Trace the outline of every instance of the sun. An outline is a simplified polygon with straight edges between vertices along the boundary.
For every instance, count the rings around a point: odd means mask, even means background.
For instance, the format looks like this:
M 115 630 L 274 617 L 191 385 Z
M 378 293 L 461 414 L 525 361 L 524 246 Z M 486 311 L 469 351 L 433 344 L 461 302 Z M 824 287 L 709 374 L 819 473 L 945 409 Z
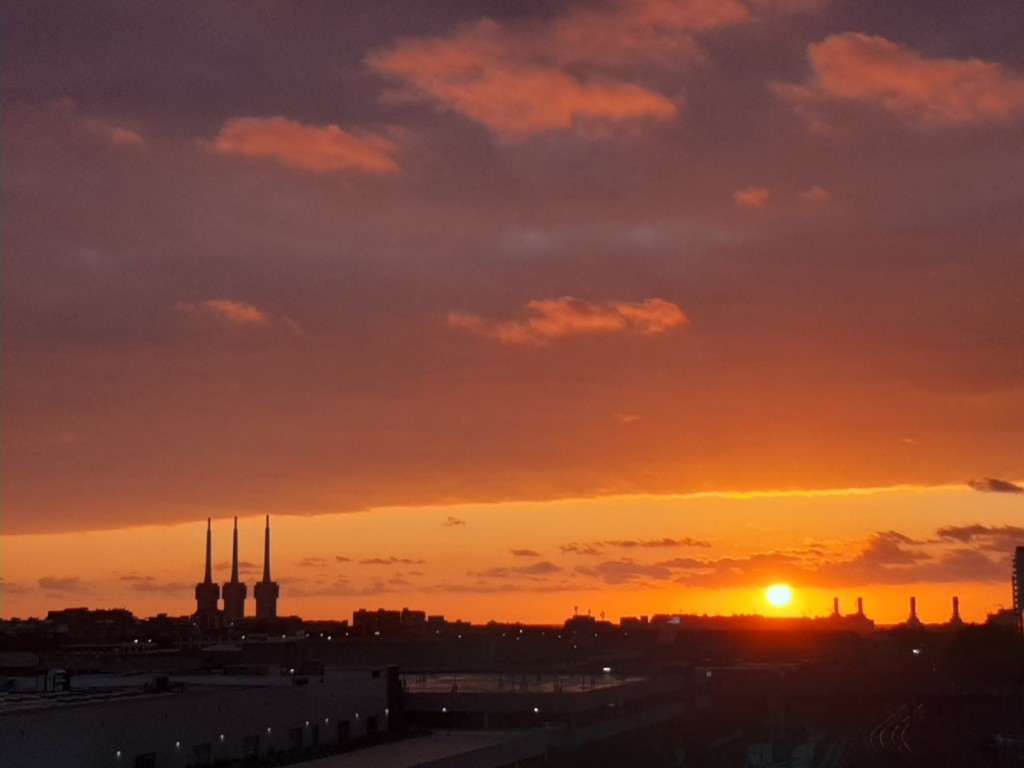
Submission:
M 792 590 L 787 584 L 781 583 L 771 584 L 767 589 L 765 594 L 767 601 L 775 606 L 783 606 L 788 604 L 791 600 L 793 596 Z

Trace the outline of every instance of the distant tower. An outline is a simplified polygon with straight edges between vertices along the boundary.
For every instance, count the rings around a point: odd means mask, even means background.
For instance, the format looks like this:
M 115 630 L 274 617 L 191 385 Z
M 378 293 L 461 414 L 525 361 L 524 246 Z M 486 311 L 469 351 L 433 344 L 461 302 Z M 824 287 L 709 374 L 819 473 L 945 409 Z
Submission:
M 864 605 L 862 597 L 857 597 L 857 616 L 864 616 Z
M 206 538 L 205 575 L 204 580 L 195 586 L 195 596 L 197 605 L 196 614 L 201 617 L 208 617 L 218 614 L 218 602 L 220 595 L 220 590 L 217 584 L 212 581 L 211 545 L 212 541 L 211 525 L 209 517 Z
M 962 626 L 963 624 L 959 609 L 959 599 L 957 596 L 953 596 L 952 601 L 952 615 L 949 624 L 953 626 Z
M 833 602 L 833 617 L 840 618 L 840 602 L 838 597 L 834 597 Z
M 1013 564 L 1012 584 L 1013 590 L 1013 605 L 1014 615 L 1018 631 L 1020 634 L 1024 635 L 1024 546 L 1017 546 L 1015 552 Z
M 269 514 L 266 519 L 263 575 L 262 580 L 256 583 L 254 587 L 254 594 L 256 602 L 256 617 L 262 619 L 271 619 L 277 617 L 277 600 L 280 592 L 279 585 L 271 580 L 270 569 L 270 537 Z
M 245 584 L 239 581 L 238 550 L 238 538 L 237 517 L 235 517 L 234 522 L 231 580 L 223 585 L 224 611 L 227 618 L 231 620 L 238 620 L 244 617 L 245 600 L 247 595 L 247 588 Z
M 909 627 L 921 627 L 921 622 L 917 614 L 917 610 L 916 597 L 912 596 L 910 598 L 910 614 L 906 622 Z

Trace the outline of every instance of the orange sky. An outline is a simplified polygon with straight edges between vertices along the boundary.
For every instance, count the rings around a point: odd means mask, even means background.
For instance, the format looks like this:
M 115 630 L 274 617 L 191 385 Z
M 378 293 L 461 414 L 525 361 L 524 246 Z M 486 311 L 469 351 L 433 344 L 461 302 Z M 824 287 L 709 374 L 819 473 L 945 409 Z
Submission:
M 763 585 L 784 578 L 800 587 L 792 611 L 814 613 L 863 593 L 882 622 L 902 619 L 907 595 L 916 593 L 927 618 L 944 619 L 955 591 L 972 619 L 1006 601 L 1008 552 L 1024 541 L 1020 453 L 1024 427 L 1024 148 L 1024 58 L 1021 4 L 806 0 L 527 0 L 505 3 L 356 0 L 311 8 L 276 2 L 204 3 L 200 12 L 90 0 L 81 13 L 15 0 L 1 10 L 3 332 L 1 614 L 37 613 L 69 603 L 187 612 L 207 515 L 226 554 L 228 519 L 239 514 L 252 560 L 262 514 L 273 515 L 284 609 L 312 616 L 347 616 L 354 606 L 403 605 L 480 620 L 499 605 L 505 619 L 562 620 L 574 604 L 615 615 L 673 610 L 764 610 Z
M 560 622 L 576 607 L 609 617 L 672 612 L 827 615 L 835 595 L 849 612 L 861 595 L 875 621 L 891 623 L 905 619 L 909 595 L 916 595 L 924 621 L 947 620 L 953 594 L 960 596 L 965 619 L 977 621 L 1010 602 L 1008 545 L 1020 538 L 1020 499 L 1008 494 L 981 495 L 966 488 L 896 488 L 837 493 L 620 497 L 554 502 L 378 509 L 360 513 L 303 517 L 278 516 L 273 519 L 272 575 L 282 584 L 281 612 L 312 618 L 348 618 L 357 607 L 412 607 L 479 622 L 490 620 Z M 39 614 L 48 606 L 78 604 L 129 608 L 142 616 L 160 612 L 184 615 L 193 609 L 192 587 L 202 577 L 205 525 L 192 523 L 77 534 L 27 534 L 4 539 L 4 616 Z M 243 515 L 239 523 L 242 579 L 252 584 L 262 573 L 263 518 Z M 215 580 L 228 580 L 232 522 L 223 518 L 214 522 Z M 764 600 L 764 587 L 779 580 L 793 585 L 796 599 L 786 609 L 774 609 Z M 980 508 L 990 526 L 963 526 L 958 521 L 981 518 Z

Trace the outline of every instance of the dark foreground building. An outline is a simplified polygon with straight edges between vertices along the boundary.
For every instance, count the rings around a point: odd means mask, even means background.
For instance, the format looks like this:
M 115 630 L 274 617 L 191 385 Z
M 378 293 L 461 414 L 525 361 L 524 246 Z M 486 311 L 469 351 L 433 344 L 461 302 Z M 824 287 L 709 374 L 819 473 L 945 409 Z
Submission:
M 397 675 L 393 669 L 326 670 L 319 676 L 273 675 L 200 675 L 150 678 L 76 677 L 73 690 L 63 694 L 27 694 L 6 696 L 0 702 L 0 754 L 4 765 L 19 768 L 53 768 L 58 765 L 79 768 L 183 768 L 187 766 L 267 761 L 343 745 L 388 733 L 397 702 Z

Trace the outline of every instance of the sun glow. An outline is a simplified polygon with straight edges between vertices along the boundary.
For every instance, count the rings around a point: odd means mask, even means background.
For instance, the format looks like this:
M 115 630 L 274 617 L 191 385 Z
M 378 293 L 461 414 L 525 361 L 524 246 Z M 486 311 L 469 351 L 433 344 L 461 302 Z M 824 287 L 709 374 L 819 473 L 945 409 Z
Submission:
M 786 584 L 778 583 L 770 586 L 766 589 L 765 595 L 768 602 L 775 606 L 783 606 L 789 604 L 793 596 L 792 589 Z

